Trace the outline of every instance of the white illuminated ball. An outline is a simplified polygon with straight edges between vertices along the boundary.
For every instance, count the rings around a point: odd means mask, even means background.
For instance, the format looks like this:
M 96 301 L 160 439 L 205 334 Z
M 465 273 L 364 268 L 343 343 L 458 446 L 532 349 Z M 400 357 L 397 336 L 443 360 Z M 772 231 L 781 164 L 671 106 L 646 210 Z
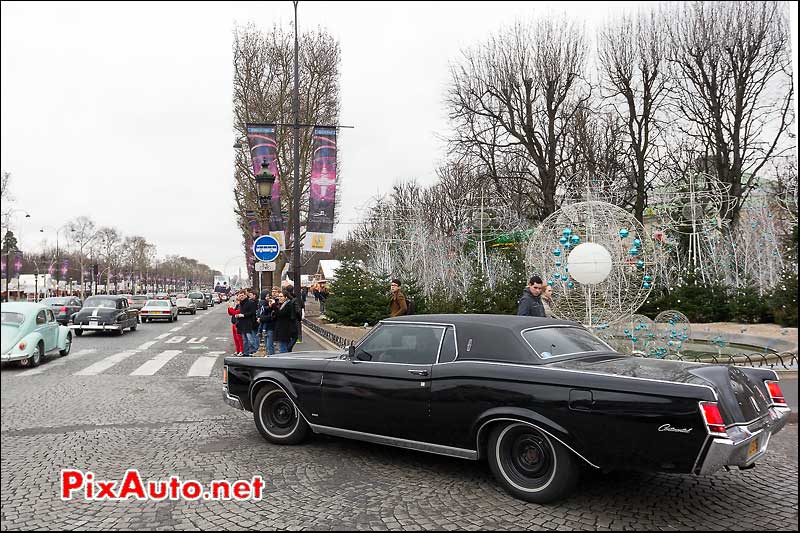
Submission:
M 613 265 L 612 258 L 608 250 L 604 247 L 598 244 L 589 242 L 580 244 L 572 250 L 567 259 L 568 272 L 572 278 L 582 284 L 597 284 L 602 282 L 610 275 Z

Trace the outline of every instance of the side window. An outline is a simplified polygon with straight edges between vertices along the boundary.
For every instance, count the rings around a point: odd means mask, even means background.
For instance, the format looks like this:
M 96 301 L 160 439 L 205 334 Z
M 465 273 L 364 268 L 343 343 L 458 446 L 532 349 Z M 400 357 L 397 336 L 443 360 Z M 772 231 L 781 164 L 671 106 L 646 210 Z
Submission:
M 445 363 L 450 362 L 456 359 L 456 347 L 454 331 L 452 327 L 448 327 L 446 330 L 441 350 L 438 361 L 440 363 Z
M 123 309 L 127 308 L 127 301 L 123 299 L 118 301 L 118 307 L 119 309 Z
M 45 310 L 42 310 L 37 313 L 36 320 L 36 324 L 39 325 L 45 324 L 47 322 L 47 318 Z
M 55 317 L 52 311 L 52 310 L 47 309 L 49 310 L 46 310 L 47 316 L 47 321 L 53 323 L 51 322 L 55 322 Z
M 384 325 L 357 348 L 356 353 L 356 358 L 366 361 L 390 363 L 419 364 L 435 364 L 444 329 L 439 327 L 408 325 Z

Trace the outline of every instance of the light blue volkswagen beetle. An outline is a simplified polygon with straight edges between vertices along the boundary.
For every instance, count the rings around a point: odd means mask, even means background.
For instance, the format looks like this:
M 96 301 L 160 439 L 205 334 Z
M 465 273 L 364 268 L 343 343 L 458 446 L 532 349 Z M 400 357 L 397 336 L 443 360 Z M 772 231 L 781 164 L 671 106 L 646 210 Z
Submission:
M 39 365 L 45 355 L 57 351 L 62 357 L 69 354 L 72 342 L 72 334 L 69 328 L 58 323 L 51 309 L 47 306 L 38 303 L 10 302 L 0 305 L 1 338 L 0 357 L 1 362 L 19 361 L 20 366 L 29 367 L 35 367 Z

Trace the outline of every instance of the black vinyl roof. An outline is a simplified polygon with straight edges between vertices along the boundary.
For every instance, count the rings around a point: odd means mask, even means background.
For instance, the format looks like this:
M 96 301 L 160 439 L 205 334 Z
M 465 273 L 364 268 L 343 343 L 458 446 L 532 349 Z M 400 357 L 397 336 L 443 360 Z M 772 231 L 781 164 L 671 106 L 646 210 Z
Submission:
M 436 314 L 434 315 L 416 315 L 396 317 L 384 320 L 385 324 L 418 323 L 441 324 L 450 324 L 455 325 L 459 360 L 481 360 L 532 363 L 542 362 L 524 340 L 520 332 L 530 328 L 552 326 L 573 326 L 582 327 L 578 322 L 547 318 L 505 315 L 471 314 Z

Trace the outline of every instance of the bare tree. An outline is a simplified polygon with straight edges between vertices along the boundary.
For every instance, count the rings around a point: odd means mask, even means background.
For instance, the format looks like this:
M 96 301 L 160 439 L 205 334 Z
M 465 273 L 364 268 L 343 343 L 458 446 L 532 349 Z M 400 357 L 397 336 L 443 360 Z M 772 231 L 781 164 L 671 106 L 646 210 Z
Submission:
M 781 141 L 794 119 L 792 104 L 793 89 L 791 75 L 786 4 L 772 1 L 760 2 L 748 0 L 740 2 L 695 2 L 683 4 L 673 10 L 670 22 L 671 55 L 670 60 L 675 77 L 680 80 L 673 104 L 687 123 L 679 125 L 681 133 L 692 138 L 708 152 L 711 170 L 723 182 L 730 185 L 730 205 L 724 209 L 731 221 L 736 222 L 742 205 L 751 191 L 757 185 L 763 165 L 789 147 L 781 147 Z
M 112 270 L 116 270 L 120 266 L 122 257 L 120 253 L 120 245 L 122 241 L 122 237 L 116 228 L 108 227 L 103 227 L 97 230 L 97 239 L 100 250 L 101 257 L 105 260 L 107 269 L 106 286 L 107 291 L 110 290 L 111 282 Z
M 547 18 L 528 24 L 517 23 L 513 28 L 492 37 L 484 46 L 465 52 L 462 64 L 451 68 L 452 81 L 447 97 L 450 118 L 455 126 L 455 136 L 450 140 L 454 152 L 473 163 L 478 173 L 490 176 L 502 191 L 507 181 L 527 183 L 533 209 L 532 218 L 543 218 L 557 210 L 556 194 L 566 164 L 571 155 L 568 125 L 577 111 L 590 94 L 582 80 L 586 47 L 583 29 L 565 19 Z
M 86 257 L 86 252 L 93 244 L 97 234 L 95 223 L 89 218 L 85 216 L 79 216 L 67 224 L 69 238 L 76 247 L 78 256 L 80 272 L 80 291 L 81 299 L 84 299 L 84 289 L 85 285 L 84 268 Z
M 294 76 L 293 59 L 293 34 L 277 27 L 265 34 L 252 25 L 235 29 L 233 48 L 234 56 L 234 92 L 233 103 L 236 129 L 242 137 L 246 134 L 245 123 L 293 123 L 292 100 Z M 304 124 L 335 124 L 338 120 L 340 106 L 339 83 L 339 68 L 341 53 L 338 42 L 330 35 L 322 30 L 299 35 L 299 88 L 300 122 Z M 288 230 L 294 226 L 294 199 L 291 194 L 294 170 L 292 132 L 292 127 L 279 127 L 276 136 L 278 147 L 277 161 L 281 198 L 281 209 Z M 245 240 L 250 232 L 245 215 L 247 211 L 259 212 L 251 163 L 246 145 L 236 155 L 234 198 L 236 202 L 236 215 Z M 309 128 L 301 128 L 300 133 L 300 196 L 301 226 L 306 224 L 312 153 L 312 136 Z M 287 260 L 286 254 L 280 254 L 274 275 L 279 276 Z M 287 251 L 293 245 L 291 231 L 287 231 Z
M 610 109 L 625 123 L 625 129 L 630 183 L 635 194 L 633 209 L 635 217 L 642 222 L 647 201 L 648 189 L 655 178 L 653 159 L 657 153 L 655 144 L 663 129 L 660 115 L 669 91 L 666 57 L 668 36 L 663 17 L 659 12 L 652 11 L 635 16 L 624 16 L 614 23 L 607 25 L 599 34 L 599 60 L 606 96 L 610 104 Z

